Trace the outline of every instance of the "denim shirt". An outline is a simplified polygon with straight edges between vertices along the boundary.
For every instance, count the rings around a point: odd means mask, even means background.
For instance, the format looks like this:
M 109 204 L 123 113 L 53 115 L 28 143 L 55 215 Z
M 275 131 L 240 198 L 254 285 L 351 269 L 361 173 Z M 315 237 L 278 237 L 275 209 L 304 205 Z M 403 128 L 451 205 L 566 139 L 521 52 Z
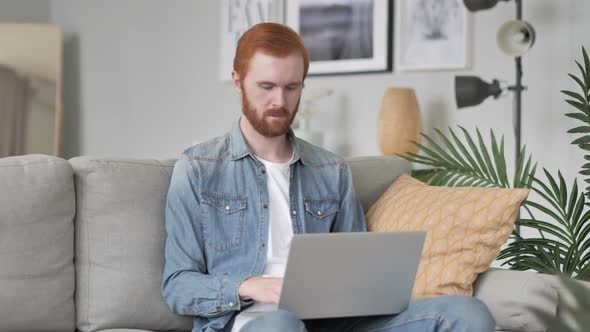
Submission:
M 264 165 L 256 158 L 245 140 L 237 121 L 230 132 L 225 135 L 187 149 L 181 156 L 175 165 L 168 193 L 165 213 L 167 237 L 165 248 L 165 264 L 161 289 L 162 294 L 169 307 L 177 314 L 194 316 L 194 326 L 192 331 L 223 331 L 234 316 L 244 307 L 253 302 L 240 300 L 238 290 L 240 283 L 249 277 L 262 275 L 267 255 L 269 228 L 269 218 L 267 180 Z M 290 172 L 289 202 L 291 222 L 294 234 L 334 232 L 367 231 L 363 210 L 354 190 L 349 166 L 342 158 L 297 138 L 290 131 L 288 135 L 294 147 L 294 156 L 289 166 Z

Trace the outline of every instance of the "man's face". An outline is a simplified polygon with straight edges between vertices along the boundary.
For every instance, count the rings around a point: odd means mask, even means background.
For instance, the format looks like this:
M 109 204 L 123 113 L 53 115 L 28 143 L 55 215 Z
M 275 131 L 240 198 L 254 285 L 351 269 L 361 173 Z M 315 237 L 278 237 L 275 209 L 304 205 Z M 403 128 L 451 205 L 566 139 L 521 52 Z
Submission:
M 286 57 L 276 57 L 257 52 L 250 61 L 249 70 L 244 78 L 239 78 L 243 112 L 246 118 L 255 130 L 265 137 L 277 137 L 287 133 L 297 112 L 302 91 L 304 67 L 303 58 L 298 54 L 293 54 Z

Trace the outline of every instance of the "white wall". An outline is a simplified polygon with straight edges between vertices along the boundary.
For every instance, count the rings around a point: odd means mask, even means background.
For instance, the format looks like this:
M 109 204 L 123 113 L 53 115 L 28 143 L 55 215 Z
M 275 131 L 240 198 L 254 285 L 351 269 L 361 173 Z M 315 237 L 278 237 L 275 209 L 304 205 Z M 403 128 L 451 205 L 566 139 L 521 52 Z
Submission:
M 19 21 L 32 22 L 47 22 L 49 18 L 49 0 L 0 0 L 0 21 L 15 22 Z
M 218 80 L 220 25 L 220 2 L 216 0 L 179 0 L 169 3 L 153 0 L 98 1 L 50 0 L 50 20 L 62 25 L 66 34 L 65 69 L 66 155 L 114 155 L 138 157 L 162 157 L 175 156 L 192 142 L 206 139 L 224 133 L 240 113 L 239 100 L 230 84 Z M 390 86 L 411 86 L 416 89 L 426 131 L 432 133 L 432 127 L 445 128 L 460 125 L 470 128 L 478 126 L 487 134 L 490 127 L 500 135 L 505 134 L 509 166 L 513 163 L 512 99 L 488 100 L 478 107 L 457 111 L 454 101 L 453 79 L 456 74 L 474 74 L 486 79 L 497 78 L 512 81 L 514 75 L 513 60 L 500 53 L 495 43 L 496 30 L 506 20 L 514 17 L 514 4 L 501 2 L 492 10 L 474 14 L 474 61 L 471 69 L 458 72 L 408 72 L 308 78 L 307 88 L 326 87 L 334 88 L 337 94 L 321 104 L 326 108 L 312 121 L 315 127 L 325 131 L 327 147 L 344 155 L 368 155 L 380 153 L 376 141 L 376 127 L 378 112 L 384 89 Z M 534 25 L 538 33 L 537 43 L 524 59 L 525 82 L 530 87 L 524 96 L 522 140 L 540 163 L 551 170 L 559 168 L 572 178 L 582 164 L 581 151 L 568 143 L 574 138 L 564 133 L 578 123 L 562 116 L 569 109 L 558 90 L 574 87 L 566 74 L 575 71 L 574 59 L 580 59 L 582 45 L 590 46 L 590 23 L 582 16 L 590 11 L 590 2 L 583 0 L 535 0 L 525 2 L 525 18 Z

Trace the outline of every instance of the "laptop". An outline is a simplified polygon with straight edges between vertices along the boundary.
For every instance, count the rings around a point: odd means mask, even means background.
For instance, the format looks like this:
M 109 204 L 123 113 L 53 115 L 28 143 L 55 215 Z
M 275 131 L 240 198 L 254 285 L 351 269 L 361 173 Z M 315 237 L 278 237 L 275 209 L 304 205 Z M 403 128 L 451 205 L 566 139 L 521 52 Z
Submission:
M 310 319 L 398 314 L 408 307 L 425 238 L 427 232 L 356 232 L 348 233 L 298 234 L 293 237 L 287 263 L 282 289 L 279 308 L 293 312 L 299 319 Z

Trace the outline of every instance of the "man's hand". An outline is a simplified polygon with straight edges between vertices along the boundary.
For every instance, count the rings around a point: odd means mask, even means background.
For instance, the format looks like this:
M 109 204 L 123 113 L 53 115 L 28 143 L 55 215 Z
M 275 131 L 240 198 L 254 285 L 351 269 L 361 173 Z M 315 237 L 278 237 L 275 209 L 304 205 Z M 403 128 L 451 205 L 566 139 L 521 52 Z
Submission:
M 256 276 L 257 277 L 252 277 L 245 280 L 241 283 L 238 289 L 238 293 L 241 299 L 246 300 L 252 299 L 255 301 L 263 303 L 271 303 L 278 304 L 279 302 L 281 290 L 283 282 L 283 278 L 260 277 Z

